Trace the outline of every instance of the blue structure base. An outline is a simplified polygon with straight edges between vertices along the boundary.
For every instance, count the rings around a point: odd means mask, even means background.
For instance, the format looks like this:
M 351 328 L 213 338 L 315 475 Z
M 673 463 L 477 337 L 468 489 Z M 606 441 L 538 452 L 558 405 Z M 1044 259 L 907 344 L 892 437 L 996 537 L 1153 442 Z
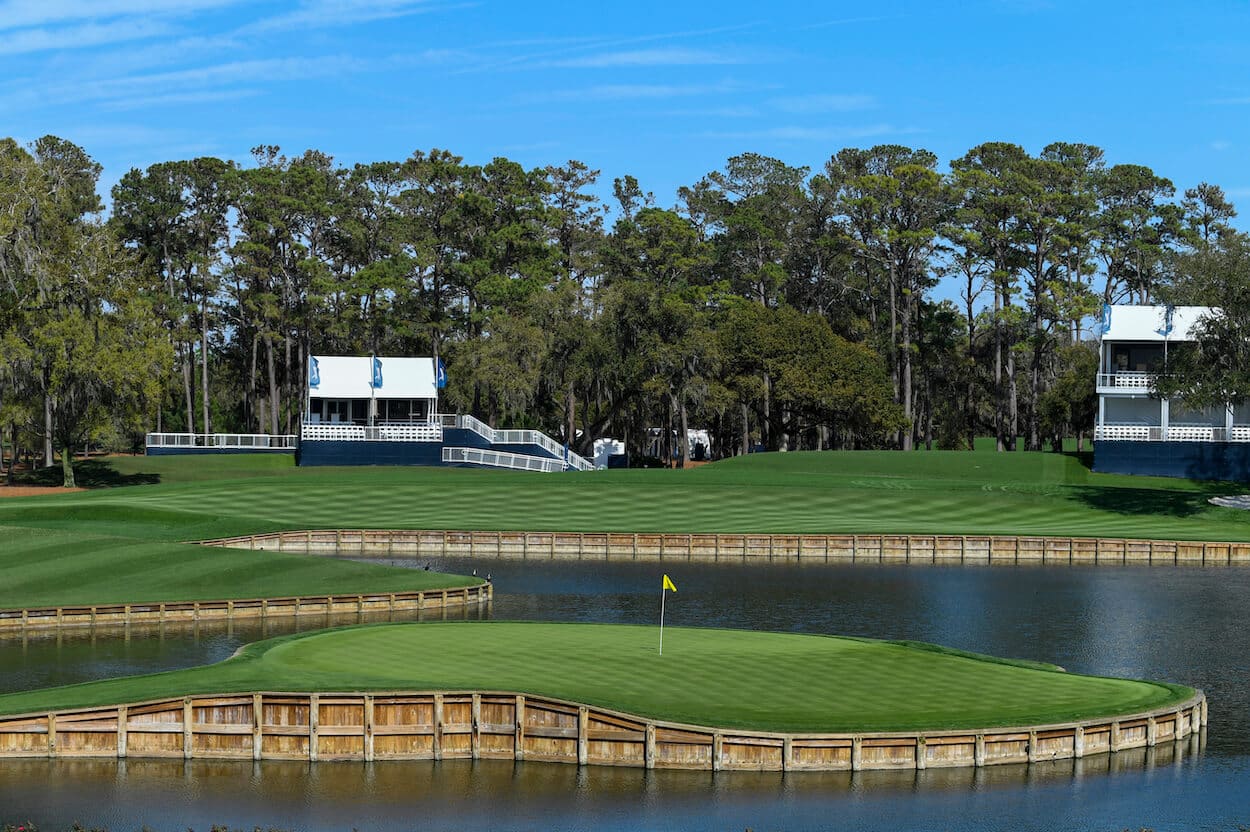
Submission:
M 1250 480 L 1250 443 L 1210 442 L 1156 442 L 1099 440 L 1094 444 L 1094 471 L 1101 473 L 1114 473 L 1188 478 L 1201 480 L 1244 481 Z
M 223 455 L 268 453 L 269 454 L 291 454 L 295 452 L 291 449 L 269 448 L 232 448 L 190 447 L 182 448 L 172 447 L 149 447 L 145 449 L 146 456 L 185 455 Z
M 345 441 L 326 441 L 302 441 L 296 457 L 297 464 L 301 466 L 344 466 L 399 465 L 448 466 L 442 460 L 442 444 L 435 442 Z

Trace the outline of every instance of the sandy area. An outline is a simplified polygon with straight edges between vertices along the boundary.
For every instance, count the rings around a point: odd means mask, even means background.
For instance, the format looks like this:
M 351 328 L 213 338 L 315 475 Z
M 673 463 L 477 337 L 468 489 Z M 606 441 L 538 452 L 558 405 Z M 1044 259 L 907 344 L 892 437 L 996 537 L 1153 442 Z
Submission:
M 72 493 L 87 490 L 83 488 L 66 489 L 59 487 L 27 486 L 7 486 L 0 483 L 0 498 L 9 497 L 17 497 L 36 496 L 50 494 Z

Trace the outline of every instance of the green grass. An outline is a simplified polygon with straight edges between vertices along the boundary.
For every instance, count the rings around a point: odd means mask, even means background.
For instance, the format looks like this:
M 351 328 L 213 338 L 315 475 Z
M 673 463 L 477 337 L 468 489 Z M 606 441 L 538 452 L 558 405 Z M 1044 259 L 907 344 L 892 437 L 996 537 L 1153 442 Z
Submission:
M 550 696 L 660 719 L 711 726 L 778 731 L 857 731 L 962 728 L 1041 724 L 1136 712 L 1180 702 L 1193 694 L 1193 689 L 1174 685 L 1068 674 L 1038 663 L 1013 662 L 922 645 L 821 636 L 667 627 L 663 656 L 657 655 L 657 628 L 621 625 L 464 622 L 361 626 L 279 638 L 250 645 L 232 659 L 210 666 L 0 696 L 0 713 L 9 714 L 123 703 L 195 694 L 253 691 L 502 690 Z
M 1250 541 L 1250 513 L 1209 506 L 1208 496 L 1242 490 L 1236 486 L 1171 479 L 1092 474 L 1075 454 L 972 452 L 848 452 L 760 454 L 690 470 L 632 470 L 542 475 L 522 472 L 414 467 L 296 468 L 288 455 L 122 457 L 80 465 L 86 480 L 99 487 L 86 492 L 0 500 L 0 606 L 104 603 L 420 589 L 444 580 L 427 574 L 299 556 L 200 549 L 184 541 L 287 529 L 324 528 L 402 528 L 670 532 L 1004 534 Z
M 0 608 L 222 599 L 423 590 L 478 583 L 478 579 L 311 556 L 257 551 L 223 549 L 94 534 L 11 527 L 0 529 L 4 542 L 0 549 Z
M 155 540 L 188 540 L 283 529 L 352 527 L 704 532 L 1013 534 L 1209 540 L 1250 540 L 1250 514 L 1207 505 L 1208 496 L 1245 490 L 1235 485 L 1091 473 L 1077 456 L 1048 453 L 938 452 L 851 452 L 764 454 L 727 460 L 690 471 L 632 470 L 542 475 L 520 472 L 434 468 L 296 468 L 288 456 L 115 458 L 107 465 L 112 481 L 160 483 L 56 496 L 0 500 L 0 523 L 132 536 Z

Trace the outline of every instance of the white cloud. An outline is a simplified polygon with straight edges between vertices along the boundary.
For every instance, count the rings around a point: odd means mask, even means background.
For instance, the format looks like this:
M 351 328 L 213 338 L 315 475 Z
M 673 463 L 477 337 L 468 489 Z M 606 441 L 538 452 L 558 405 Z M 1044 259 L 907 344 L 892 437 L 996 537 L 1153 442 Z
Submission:
M 857 126 L 833 126 L 815 127 L 795 125 L 783 125 L 758 130 L 723 132 L 710 132 L 704 135 L 717 138 L 742 139 L 766 139 L 786 141 L 847 141 L 891 135 L 903 135 L 924 132 L 918 128 L 900 128 L 888 123 Z
M 732 80 L 713 84 L 618 84 L 598 85 L 580 89 L 558 90 L 532 94 L 523 98 L 528 101 L 609 101 L 632 100 L 653 100 L 706 95 L 719 95 L 743 91 L 749 88 Z
M 242 0 L 0 0 L 0 31 L 62 23 L 78 23 L 121 17 L 147 18 L 154 16 L 174 16 L 237 4 Z
M 856 94 L 814 94 L 777 98 L 771 102 L 776 108 L 785 112 L 800 114 L 807 114 L 854 111 L 872 108 L 876 105 L 876 101 L 872 96 Z
M 428 0 L 304 0 L 296 10 L 261 19 L 240 29 L 240 33 L 247 33 L 356 24 L 477 5 L 471 2 L 459 3 L 433 3 Z
M 123 111 L 141 109 L 161 109 L 192 104 L 201 104 L 242 99 L 259 95 L 261 91 L 254 89 L 234 89 L 215 91 L 181 92 L 126 98 L 102 102 L 100 108 L 106 111 Z
M 126 41 L 145 40 L 169 34 L 171 30 L 167 24 L 153 20 L 128 19 L 104 24 L 89 23 L 84 25 L 50 29 L 46 28 L 27 28 L 0 36 L 0 55 L 9 55 L 56 50 L 64 50 L 97 46 Z
M 1215 151 L 1220 152 L 1231 149 L 1233 145 L 1230 141 L 1221 139 L 1210 142 L 1210 148 Z
M 110 105 L 115 109 L 132 109 L 144 106 L 154 97 L 189 94 L 206 90 L 222 92 L 233 87 L 243 86 L 250 89 L 256 83 L 298 81 L 337 76 L 370 68 L 369 62 L 345 56 L 323 56 L 314 58 L 263 59 L 231 62 L 173 71 L 123 76 L 65 84 L 34 90 L 24 87 L 6 100 L 0 99 L 0 105 L 15 106 L 22 103 L 32 106 L 76 102 L 91 102 Z
M 745 63 L 744 58 L 739 54 L 731 54 L 727 51 L 675 48 L 664 48 L 607 52 L 557 60 L 540 64 L 544 66 L 576 68 L 619 68 L 665 66 L 717 65 Z

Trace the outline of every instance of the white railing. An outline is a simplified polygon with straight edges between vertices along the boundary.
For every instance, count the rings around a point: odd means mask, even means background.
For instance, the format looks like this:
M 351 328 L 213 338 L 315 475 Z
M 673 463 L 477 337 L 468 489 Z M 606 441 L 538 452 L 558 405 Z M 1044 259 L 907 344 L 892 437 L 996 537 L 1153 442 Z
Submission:
M 383 441 L 406 442 L 441 442 L 443 438 L 443 430 L 441 425 L 436 423 L 399 423 L 395 424 L 383 424 L 370 427 L 346 424 L 304 424 L 301 430 L 301 438 L 305 440 L 322 441 Z
M 473 448 L 445 447 L 442 451 L 442 462 L 470 464 L 519 470 L 546 472 L 557 472 L 563 470 L 563 462 L 559 460 L 506 452 Z
M 1184 442 L 1204 441 L 1211 442 L 1250 442 L 1250 425 L 1233 426 L 1231 430 L 1220 427 L 1205 425 L 1190 425 L 1180 424 L 1167 427 L 1134 425 L 1101 425 L 1095 427 L 1095 440 L 1134 441 L 1161 441 Z
M 151 433 L 146 435 L 146 448 L 175 448 L 180 449 L 203 448 L 235 449 L 244 450 L 251 449 L 294 450 L 296 445 L 296 437 L 291 435 L 247 434 L 202 434 L 180 433 Z
M 430 423 L 395 423 L 369 427 L 347 424 L 333 424 L 315 423 L 302 426 L 301 437 L 306 440 L 353 441 L 443 442 L 446 429 L 461 429 L 473 432 L 491 444 L 536 445 L 556 457 L 547 461 L 555 465 L 550 470 L 574 469 L 580 471 L 594 470 L 594 463 L 569 450 L 565 464 L 565 448 L 543 432 L 531 429 L 515 430 L 496 430 L 473 416 L 457 414 L 439 414 Z M 520 454 L 513 455 L 525 459 L 535 458 Z
M 319 423 L 301 425 L 301 440 L 338 441 L 365 441 L 365 427 L 348 424 L 330 424 Z
M 565 447 L 541 431 L 527 429 L 523 430 L 494 430 L 494 444 L 535 445 L 561 459 L 565 458 Z M 593 470 L 595 465 L 569 449 L 568 454 L 569 467 L 579 470 Z
M 1097 387 L 1101 389 L 1107 388 L 1145 391 L 1153 388 L 1157 374 L 1144 372 L 1130 372 L 1122 371 L 1115 373 L 1099 373 L 1097 377 Z

